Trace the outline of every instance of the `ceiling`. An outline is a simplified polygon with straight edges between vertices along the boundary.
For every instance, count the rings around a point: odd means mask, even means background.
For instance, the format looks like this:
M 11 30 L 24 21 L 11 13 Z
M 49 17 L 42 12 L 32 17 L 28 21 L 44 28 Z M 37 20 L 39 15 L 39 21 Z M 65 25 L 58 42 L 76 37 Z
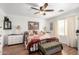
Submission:
M 45 3 L 0 3 L 0 8 L 8 15 L 18 15 L 22 16 L 35 17 L 39 17 L 48 18 L 60 15 L 60 14 L 65 13 L 74 9 L 78 8 L 79 6 L 79 4 L 77 3 L 48 3 L 48 7 L 46 8 L 50 9 L 54 9 L 54 11 L 52 12 L 46 12 L 46 15 L 44 16 L 39 14 L 37 15 L 33 14 L 38 11 L 36 10 L 34 10 L 29 7 L 34 7 L 38 8 L 44 4 Z M 59 10 L 65 10 L 63 12 L 59 12 Z

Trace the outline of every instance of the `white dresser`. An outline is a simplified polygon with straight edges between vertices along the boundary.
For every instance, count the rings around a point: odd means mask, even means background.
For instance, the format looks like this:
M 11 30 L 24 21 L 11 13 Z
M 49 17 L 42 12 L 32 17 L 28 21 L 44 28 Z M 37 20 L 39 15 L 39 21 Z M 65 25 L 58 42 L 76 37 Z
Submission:
M 0 55 L 2 55 L 2 51 L 3 43 L 3 16 L 0 16 Z
M 0 56 L 2 53 L 2 35 L 0 35 Z
M 8 45 L 16 44 L 23 43 L 23 35 L 19 34 L 15 34 L 13 35 L 9 35 L 8 38 Z

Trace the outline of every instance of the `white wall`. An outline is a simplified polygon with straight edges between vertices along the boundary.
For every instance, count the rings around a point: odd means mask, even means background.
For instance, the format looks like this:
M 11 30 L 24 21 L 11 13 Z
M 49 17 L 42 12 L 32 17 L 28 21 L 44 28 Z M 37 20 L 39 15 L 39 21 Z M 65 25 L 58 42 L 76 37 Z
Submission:
M 3 16 L 0 16 L 0 36 L 1 34 L 0 41 L 0 54 L 2 54 L 2 50 L 3 44 L 3 33 L 4 35 L 3 28 Z
M 4 36 L 5 34 L 4 42 L 4 45 L 7 44 L 7 39 L 6 40 L 5 38 L 7 38 L 7 36 L 7 35 L 12 34 L 17 34 L 16 30 L 16 26 L 19 25 L 20 25 L 21 29 L 20 27 L 21 30 L 20 33 L 23 33 L 28 30 L 28 21 L 32 21 L 39 22 L 39 29 L 40 31 L 43 30 L 44 26 L 45 28 L 45 20 L 40 18 L 36 18 L 24 16 L 20 16 L 14 15 L 16 16 L 7 16 L 12 23 L 12 29 L 10 30 L 4 30 Z
M 4 17 L 2 17 L 6 15 L 2 9 L 0 9 L 0 36 L 1 34 L 0 41 L 0 56 L 2 54 L 3 42 L 3 37 L 4 33 L 3 28 L 3 21 Z
M 0 30 L 0 34 L 3 34 L 3 21 L 4 17 L 2 17 L 6 15 L 4 11 L 1 9 L 0 10 L 0 28 L 1 26 Z
M 4 30 L 5 32 L 5 34 L 16 34 L 16 26 L 19 25 L 20 25 L 21 29 L 21 33 L 25 33 L 23 32 L 28 30 L 28 21 L 32 21 L 39 22 L 39 30 L 43 30 L 43 29 L 45 26 L 45 20 L 40 18 L 36 18 L 24 16 L 8 16 L 10 20 L 12 23 L 12 29 L 10 30 Z
M 75 25 L 77 25 L 77 29 L 79 29 L 79 16 L 77 16 L 77 22 L 76 20 L 77 24 Z
M 60 15 L 55 17 L 52 17 L 52 18 L 48 19 L 50 21 L 48 23 L 49 24 L 50 22 L 55 22 L 56 20 L 67 19 L 68 17 L 71 17 L 71 16 L 77 16 L 77 18 L 75 18 L 75 20 L 78 20 L 76 23 L 77 25 L 75 25 L 75 28 L 79 28 L 79 22 L 78 21 L 79 21 L 78 19 L 79 19 L 79 16 L 78 15 L 79 15 L 79 8 L 76 9 Z M 76 47 L 76 45 L 75 44 L 77 43 L 74 41 L 76 38 L 72 40 L 72 39 L 70 39 L 68 37 L 64 37 L 62 38 L 66 42 L 66 44 L 68 44 L 69 45 L 70 44 L 70 46 L 72 46 L 72 47 Z M 71 20 L 72 21 L 72 20 Z M 54 24 L 53 24 L 54 25 Z M 48 25 L 47 26 L 48 26 Z M 52 30 L 53 31 L 53 30 Z M 74 33 L 74 32 L 73 33 Z M 75 34 L 74 34 L 75 35 Z M 75 43 L 74 42 L 75 42 Z
M 77 25 L 76 25 L 76 21 L 77 20 L 75 16 L 71 16 L 71 17 L 63 18 L 67 20 L 67 35 L 64 36 L 60 36 L 60 35 L 59 36 L 57 31 L 58 31 L 56 27 L 59 25 L 55 23 L 57 22 L 57 20 L 52 23 L 54 23 L 54 27 L 53 28 L 55 29 L 54 31 L 56 32 L 53 33 L 54 35 L 56 33 L 58 34 L 56 36 L 60 38 L 59 41 L 68 45 L 72 47 L 76 47 L 76 27 Z M 58 20 L 61 20 L 61 19 L 58 19 Z M 56 29 L 55 28 L 56 28 Z

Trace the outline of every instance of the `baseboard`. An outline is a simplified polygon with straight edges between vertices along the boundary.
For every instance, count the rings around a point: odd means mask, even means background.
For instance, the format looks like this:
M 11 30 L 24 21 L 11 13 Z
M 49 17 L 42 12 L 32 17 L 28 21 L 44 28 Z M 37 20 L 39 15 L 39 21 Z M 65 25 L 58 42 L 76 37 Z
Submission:
M 18 44 L 14 44 L 8 45 L 9 44 L 5 45 L 3 46 L 10 46 L 22 44 L 24 43 L 16 43 Z

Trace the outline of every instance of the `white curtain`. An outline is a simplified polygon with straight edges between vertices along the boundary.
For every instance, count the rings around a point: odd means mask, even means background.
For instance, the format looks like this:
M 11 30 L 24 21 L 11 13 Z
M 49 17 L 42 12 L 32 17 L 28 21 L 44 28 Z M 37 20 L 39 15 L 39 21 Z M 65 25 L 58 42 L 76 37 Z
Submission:
M 66 20 L 64 22 L 64 35 L 59 35 L 59 34 L 58 30 L 59 32 L 58 27 L 59 24 L 58 23 L 59 20 L 54 21 L 53 24 L 53 32 L 54 36 L 56 36 L 60 38 L 60 42 L 64 43 L 72 47 L 75 47 L 76 45 L 76 32 L 75 34 L 76 28 L 76 17 L 74 16 L 70 16 L 72 17 L 68 17 L 62 20 Z

